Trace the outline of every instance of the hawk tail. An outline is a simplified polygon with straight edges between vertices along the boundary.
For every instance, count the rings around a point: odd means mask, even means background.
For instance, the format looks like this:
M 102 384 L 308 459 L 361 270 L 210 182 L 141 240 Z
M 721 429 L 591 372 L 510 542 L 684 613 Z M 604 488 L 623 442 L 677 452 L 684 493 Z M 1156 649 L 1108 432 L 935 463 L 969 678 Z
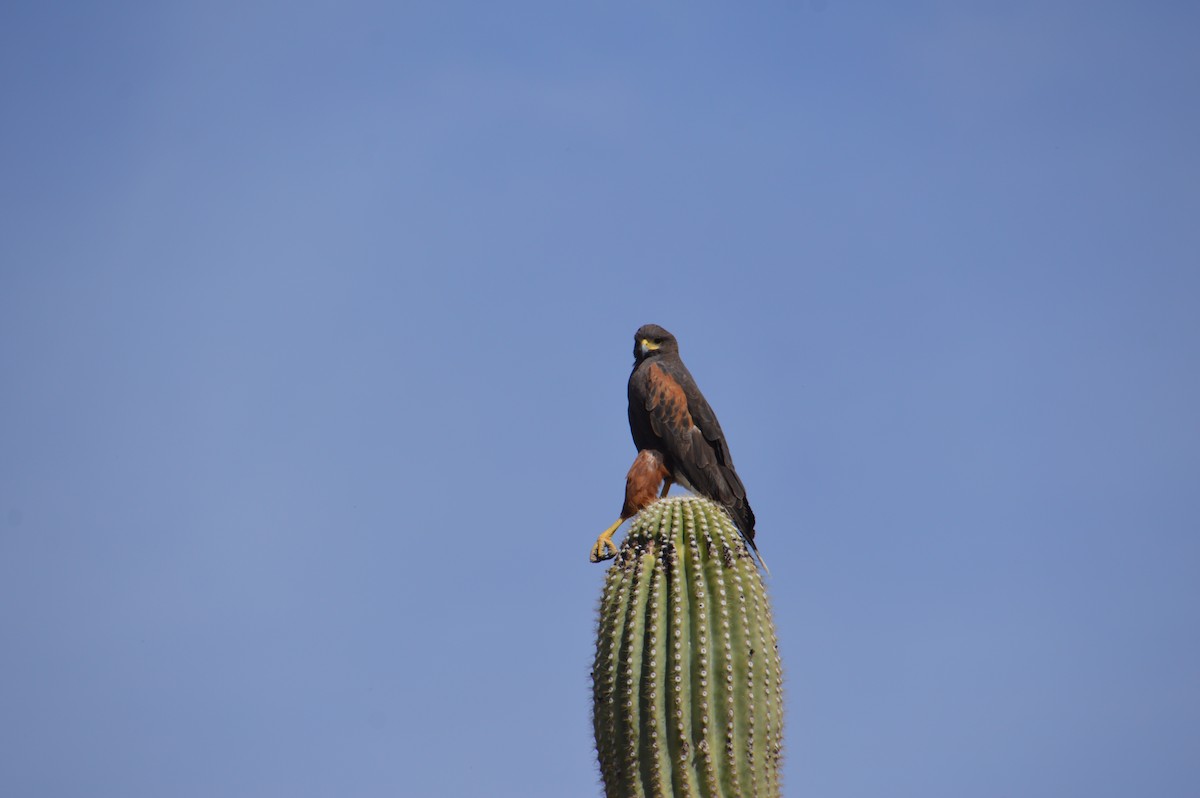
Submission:
M 766 574 L 770 576 L 770 571 L 754 541 L 755 533 L 755 518 L 753 512 L 746 502 L 742 500 L 733 505 L 726 508 L 742 536 Z

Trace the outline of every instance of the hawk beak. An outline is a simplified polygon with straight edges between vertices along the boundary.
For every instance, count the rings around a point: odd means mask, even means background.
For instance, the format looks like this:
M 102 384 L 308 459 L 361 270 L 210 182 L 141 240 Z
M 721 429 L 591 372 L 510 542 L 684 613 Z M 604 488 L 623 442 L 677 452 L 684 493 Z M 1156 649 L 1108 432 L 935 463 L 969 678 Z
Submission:
M 652 342 L 648 339 L 644 338 L 641 341 L 641 348 L 643 353 L 645 353 L 659 349 L 660 347 L 659 345 Z

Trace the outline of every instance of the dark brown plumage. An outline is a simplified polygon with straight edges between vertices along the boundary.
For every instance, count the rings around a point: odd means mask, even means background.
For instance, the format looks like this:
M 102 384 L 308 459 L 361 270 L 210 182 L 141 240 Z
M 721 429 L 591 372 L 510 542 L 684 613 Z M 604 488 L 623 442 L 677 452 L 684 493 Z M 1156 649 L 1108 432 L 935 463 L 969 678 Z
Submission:
M 663 327 L 651 324 L 639 328 L 634 339 L 634 366 L 628 382 L 628 415 L 632 436 L 640 455 L 627 478 L 626 504 L 621 519 L 601 536 L 592 552 L 593 561 L 603 558 L 606 545 L 616 550 L 610 538 L 626 517 L 625 512 L 632 506 L 630 490 L 643 453 L 652 451 L 667 475 L 661 495 L 666 495 L 672 481 L 723 506 L 757 556 L 754 514 L 749 504 L 744 486 L 735 470 L 728 444 L 715 414 L 680 358 L 677 339 Z M 642 464 L 644 478 L 649 479 L 648 465 Z

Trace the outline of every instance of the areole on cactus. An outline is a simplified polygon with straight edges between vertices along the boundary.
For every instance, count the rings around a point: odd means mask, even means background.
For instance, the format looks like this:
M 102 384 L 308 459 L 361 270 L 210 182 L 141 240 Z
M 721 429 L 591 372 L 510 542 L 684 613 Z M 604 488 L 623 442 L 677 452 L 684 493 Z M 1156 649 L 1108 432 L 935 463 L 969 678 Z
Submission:
M 607 575 L 601 601 L 593 678 L 595 743 L 607 797 L 666 796 L 720 798 L 779 795 L 783 732 L 782 670 L 767 594 L 755 561 L 728 516 L 718 505 L 702 497 L 672 497 L 655 502 L 637 515 Z

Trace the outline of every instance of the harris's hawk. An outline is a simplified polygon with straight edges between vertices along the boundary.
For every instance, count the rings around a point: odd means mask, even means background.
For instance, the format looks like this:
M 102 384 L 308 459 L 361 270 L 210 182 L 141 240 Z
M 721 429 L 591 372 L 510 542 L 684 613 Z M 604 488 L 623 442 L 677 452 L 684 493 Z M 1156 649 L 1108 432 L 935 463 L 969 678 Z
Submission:
M 672 481 L 723 506 L 756 556 L 755 518 L 742 483 L 735 470 L 729 448 L 719 422 L 680 357 L 676 337 L 660 326 L 651 324 L 642 327 L 634 334 L 634 366 L 628 382 L 628 414 L 632 436 L 639 453 L 627 476 L 626 497 L 620 519 L 600 535 L 590 554 L 593 563 L 617 554 L 612 537 L 623 522 L 653 501 L 660 482 L 664 484 L 660 495 L 665 497 Z

